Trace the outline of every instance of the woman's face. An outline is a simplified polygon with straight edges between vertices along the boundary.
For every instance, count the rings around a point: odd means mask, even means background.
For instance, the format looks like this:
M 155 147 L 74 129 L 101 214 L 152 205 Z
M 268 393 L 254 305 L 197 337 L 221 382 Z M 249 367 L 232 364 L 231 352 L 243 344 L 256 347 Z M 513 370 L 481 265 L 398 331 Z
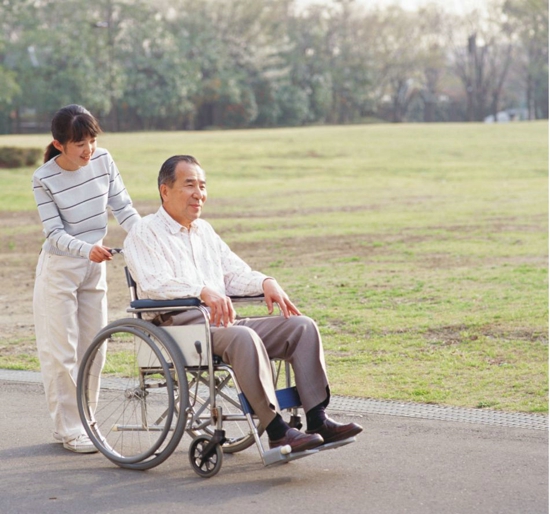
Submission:
M 94 152 L 97 147 L 97 138 L 87 136 L 83 140 L 75 142 L 69 142 L 63 145 L 54 139 L 54 146 L 62 153 L 55 159 L 58 165 L 65 170 L 70 171 L 75 171 L 89 163 Z

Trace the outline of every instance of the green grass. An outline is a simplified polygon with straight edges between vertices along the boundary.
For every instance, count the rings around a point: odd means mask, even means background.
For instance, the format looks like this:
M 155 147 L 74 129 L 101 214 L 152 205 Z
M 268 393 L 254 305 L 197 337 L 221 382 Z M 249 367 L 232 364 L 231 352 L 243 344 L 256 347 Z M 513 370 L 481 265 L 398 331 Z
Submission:
M 27 370 L 38 371 L 40 368 L 40 364 L 38 358 L 36 354 L 20 353 L 4 356 L 0 356 L 0 368 L 6 369 L 19 370 Z
M 548 124 L 544 122 L 499 124 L 380 125 L 244 131 L 105 134 L 99 141 L 112 152 L 135 202 L 157 202 L 156 176 L 163 159 L 180 152 L 196 155 L 207 172 L 209 198 L 204 215 L 235 250 L 253 266 L 277 277 L 303 311 L 317 320 L 322 331 L 333 390 L 336 394 L 528 412 L 548 412 Z M 30 185 L 33 169 L 0 170 L 0 204 L 3 210 L 35 210 Z M 0 145 L 45 146 L 49 139 L 44 136 L 0 136 Z

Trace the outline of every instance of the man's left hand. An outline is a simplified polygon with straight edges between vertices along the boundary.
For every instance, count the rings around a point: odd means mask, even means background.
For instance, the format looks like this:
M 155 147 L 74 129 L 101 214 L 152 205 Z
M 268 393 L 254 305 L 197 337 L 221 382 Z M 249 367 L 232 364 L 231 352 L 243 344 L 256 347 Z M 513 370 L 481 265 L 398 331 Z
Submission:
M 265 301 L 268 309 L 269 314 L 273 314 L 273 304 L 276 302 L 285 318 L 288 318 L 292 315 L 301 315 L 301 313 L 297 307 L 291 302 L 288 296 L 274 278 L 267 278 L 262 284 Z

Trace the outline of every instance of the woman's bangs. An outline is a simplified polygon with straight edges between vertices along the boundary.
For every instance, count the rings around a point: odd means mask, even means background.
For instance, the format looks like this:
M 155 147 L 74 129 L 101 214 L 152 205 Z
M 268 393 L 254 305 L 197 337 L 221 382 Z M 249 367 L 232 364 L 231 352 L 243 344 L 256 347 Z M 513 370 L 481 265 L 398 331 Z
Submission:
M 77 116 L 73 119 L 72 127 L 72 134 L 71 141 L 76 142 L 81 141 L 88 137 L 91 138 L 95 138 L 101 133 L 101 129 L 95 119 L 91 116 L 86 114 L 81 115 Z

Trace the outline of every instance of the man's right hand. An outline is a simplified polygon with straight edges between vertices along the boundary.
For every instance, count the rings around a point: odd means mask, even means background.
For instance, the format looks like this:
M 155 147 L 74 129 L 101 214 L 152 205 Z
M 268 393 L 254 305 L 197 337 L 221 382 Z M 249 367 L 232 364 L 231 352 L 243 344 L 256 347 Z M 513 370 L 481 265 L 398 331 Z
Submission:
M 223 326 L 228 327 L 234 323 L 236 315 L 231 299 L 208 287 L 204 287 L 201 292 L 200 298 L 205 305 L 210 308 L 210 323 L 217 327 Z

